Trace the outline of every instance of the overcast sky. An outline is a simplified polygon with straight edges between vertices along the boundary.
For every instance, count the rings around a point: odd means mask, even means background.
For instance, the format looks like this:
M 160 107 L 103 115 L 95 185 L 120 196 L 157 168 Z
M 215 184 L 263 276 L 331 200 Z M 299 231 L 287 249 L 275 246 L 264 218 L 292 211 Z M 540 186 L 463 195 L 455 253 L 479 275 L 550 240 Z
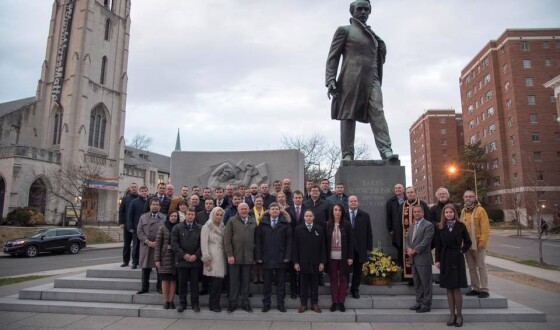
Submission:
M 324 85 L 326 56 L 335 30 L 339 25 L 348 25 L 350 1 L 340 0 L 180 0 L 132 0 L 130 51 L 128 73 L 129 77 L 125 137 L 130 138 L 139 132 L 155 138 L 151 151 L 168 155 L 173 151 L 178 127 L 181 131 L 182 151 L 226 151 L 280 149 L 283 135 L 304 136 L 319 132 L 339 144 L 339 123 L 330 119 L 330 105 Z M 462 68 L 492 39 L 496 39 L 508 28 L 548 28 L 560 26 L 560 0 L 380 0 L 373 2 L 373 12 L 367 24 L 386 42 L 388 51 L 383 80 L 384 106 L 394 150 L 407 167 L 407 181 L 410 182 L 410 156 L 408 131 L 412 123 L 427 109 L 453 108 L 460 112 L 459 74 Z M 48 0 L 2 0 L 0 6 L 0 72 L 3 82 L 0 91 L 0 103 L 34 95 L 44 56 L 52 3 Z M 379 159 L 369 125 L 358 124 L 357 138 L 371 144 L 371 157 Z

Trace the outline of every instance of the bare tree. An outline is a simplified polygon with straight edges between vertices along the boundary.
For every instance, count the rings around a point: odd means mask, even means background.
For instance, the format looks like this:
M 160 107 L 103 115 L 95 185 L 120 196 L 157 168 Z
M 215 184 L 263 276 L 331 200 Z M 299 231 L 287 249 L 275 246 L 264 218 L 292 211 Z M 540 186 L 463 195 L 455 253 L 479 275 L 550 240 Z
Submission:
M 128 141 L 125 142 L 127 146 L 141 150 L 148 151 L 152 145 L 153 141 L 152 137 L 139 133 L 138 133 L 130 140 L 129 144 Z
M 318 181 L 324 178 L 332 180 L 340 164 L 341 158 L 340 148 L 333 143 L 328 141 L 325 136 L 315 133 L 310 136 L 297 136 L 293 137 L 284 135 L 282 138 L 282 144 L 284 149 L 296 149 L 302 152 L 304 156 L 304 174 L 305 180 L 311 180 Z M 357 141 L 355 148 L 355 159 L 366 159 L 369 155 L 369 146 L 361 141 Z
M 81 163 L 68 162 L 64 164 L 58 169 L 47 170 L 45 174 L 49 179 L 52 185 L 51 193 L 54 197 L 63 201 L 70 206 L 76 217 L 78 227 L 82 226 L 83 213 L 81 209 L 81 203 L 89 189 L 92 189 L 94 180 L 103 174 L 100 166 L 85 161 Z

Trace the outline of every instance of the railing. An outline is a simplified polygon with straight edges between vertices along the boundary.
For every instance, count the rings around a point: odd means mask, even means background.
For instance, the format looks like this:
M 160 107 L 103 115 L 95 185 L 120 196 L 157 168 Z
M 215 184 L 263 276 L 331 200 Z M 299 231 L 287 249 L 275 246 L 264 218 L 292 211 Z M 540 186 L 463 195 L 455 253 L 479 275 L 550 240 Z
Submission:
M 34 159 L 54 163 L 60 163 L 61 159 L 61 155 L 59 151 L 53 151 L 45 149 L 33 147 L 25 146 L 8 146 L 6 147 L 0 147 L 0 158 L 9 158 L 14 157 Z

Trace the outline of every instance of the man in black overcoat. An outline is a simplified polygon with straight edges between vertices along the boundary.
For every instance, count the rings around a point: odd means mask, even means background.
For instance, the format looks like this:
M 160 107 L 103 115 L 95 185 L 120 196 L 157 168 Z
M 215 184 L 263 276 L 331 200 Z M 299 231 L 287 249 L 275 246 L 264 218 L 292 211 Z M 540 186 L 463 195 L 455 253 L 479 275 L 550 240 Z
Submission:
M 350 290 L 353 298 L 359 298 L 359 287 L 362 277 L 362 264 L 368 260 L 368 251 L 373 250 L 373 242 L 372 229 L 370 215 L 366 212 L 358 208 L 359 206 L 359 202 L 357 196 L 353 195 L 348 198 L 349 212 L 349 217 L 352 228 L 352 239 L 354 250 L 352 257 L 353 261 L 353 272 Z

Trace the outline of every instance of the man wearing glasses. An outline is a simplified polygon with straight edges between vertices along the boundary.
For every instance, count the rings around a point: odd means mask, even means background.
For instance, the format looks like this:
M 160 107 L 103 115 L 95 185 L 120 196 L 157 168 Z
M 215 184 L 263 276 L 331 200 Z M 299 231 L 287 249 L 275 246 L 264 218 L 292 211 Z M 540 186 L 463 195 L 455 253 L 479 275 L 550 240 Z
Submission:
M 471 282 L 471 290 L 465 294 L 468 296 L 478 296 L 478 298 L 485 298 L 489 297 L 487 269 L 485 263 L 485 256 L 490 232 L 489 219 L 487 213 L 483 207 L 479 205 L 475 193 L 468 189 L 464 194 L 464 207 L 461 213 L 460 219 L 466 226 L 473 245 L 465 255 L 469 271 Z

